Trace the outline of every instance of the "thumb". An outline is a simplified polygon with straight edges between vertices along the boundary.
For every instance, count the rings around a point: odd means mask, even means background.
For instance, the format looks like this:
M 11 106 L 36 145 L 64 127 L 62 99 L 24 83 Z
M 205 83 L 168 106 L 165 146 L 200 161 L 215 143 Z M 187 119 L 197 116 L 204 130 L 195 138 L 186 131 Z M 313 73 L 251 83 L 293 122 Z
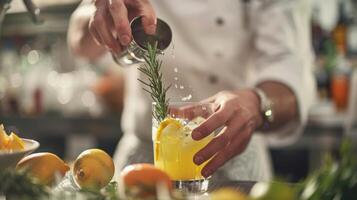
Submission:
M 153 8 L 150 4 L 151 3 L 145 3 L 142 5 L 141 12 L 142 20 L 142 24 L 146 33 L 151 35 L 155 34 L 156 30 L 156 27 L 157 21 L 155 12 Z

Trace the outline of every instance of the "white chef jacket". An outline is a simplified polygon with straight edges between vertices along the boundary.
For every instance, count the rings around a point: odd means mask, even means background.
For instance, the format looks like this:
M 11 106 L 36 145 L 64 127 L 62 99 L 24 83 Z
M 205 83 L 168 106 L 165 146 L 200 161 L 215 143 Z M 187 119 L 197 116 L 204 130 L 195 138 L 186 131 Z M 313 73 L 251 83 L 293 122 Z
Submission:
M 298 121 L 290 123 L 272 133 L 259 134 L 255 132 L 245 151 L 228 162 L 213 175 L 212 179 L 245 180 L 265 181 L 270 179 L 272 175 L 269 156 L 266 144 L 281 145 L 286 145 L 296 140 L 307 117 L 307 111 L 313 100 L 315 88 L 312 70 L 312 54 L 309 25 L 310 9 L 309 0 L 251 0 L 247 5 L 238 0 L 182 0 L 178 1 L 168 0 L 151 0 L 158 16 L 169 24 L 173 33 L 172 45 L 166 49 L 162 68 L 164 83 L 171 86 L 168 96 L 172 102 L 182 101 L 183 97 L 192 95 L 191 102 L 199 101 L 215 94 L 223 90 L 236 90 L 240 88 L 253 87 L 262 81 L 271 80 L 278 81 L 288 86 L 295 94 L 298 100 L 299 116 Z M 152 100 L 149 95 L 144 92 L 137 78 L 144 78 L 136 67 L 130 67 L 126 73 L 127 84 L 122 123 L 124 135 L 119 144 L 114 157 L 117 171 L 128 164 L 140 162 L 153 162 L 153 150 L 151 134 L 151 104 Z

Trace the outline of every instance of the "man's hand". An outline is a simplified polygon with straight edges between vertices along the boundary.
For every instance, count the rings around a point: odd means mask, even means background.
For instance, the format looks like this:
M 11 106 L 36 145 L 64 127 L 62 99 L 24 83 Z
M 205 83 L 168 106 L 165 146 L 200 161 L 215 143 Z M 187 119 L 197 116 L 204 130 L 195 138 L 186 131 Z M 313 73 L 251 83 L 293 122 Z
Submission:
M 223 91 L 203 101 L 206 102 L 213 102 L 216 106 L 216 111 L 205 121 L 193 130 L 192 137 L 195 140 L 199 140 L 207 136 L 216 130 L 222 128 L 220 133 L 205 147 L 195 154 L 194 159 L 195 164 L 199 165 L 212 158 L 202 170 L 202 174 L 205 178 L 209 176 L 230 159 L 244 151 L 255 129 L 261 125 L 263 120 L 260 111 L 260 100 L 253 90 L 240 90 L 242 91 L 235 92 Z
M 143 16 L 142 21 L 144 29 L 147 34 L 154 34 L 156 30 L 156 16 L 154 11 L 149 1 L 150 0 L 95 0 L 94 3 L 96 10 L 90 20 L 89 25 L 89 30 L 92 35 L 96 41 L 100 44 L 106 46 L 110 50 L 119 53 L 124 49 L 122 48 L 126 46 L 131 42 L 132 36 L 129 21 L 130 20 L 137 16 Z

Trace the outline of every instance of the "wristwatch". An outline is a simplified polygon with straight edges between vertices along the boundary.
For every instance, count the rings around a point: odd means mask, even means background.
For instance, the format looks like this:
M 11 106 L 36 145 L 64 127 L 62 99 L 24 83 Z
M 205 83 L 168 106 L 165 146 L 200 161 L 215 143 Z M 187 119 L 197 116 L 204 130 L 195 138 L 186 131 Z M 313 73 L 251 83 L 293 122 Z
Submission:
M 273 102 L 272 101 L 266 94 L 264 91 L 258 88 L 254 88 L 254 92 L 256 93 L 260 100 L 260 110 L 263 117 L 263 124 L 262 128 L 264 129 L 268 128 L 269 124 L 271 124 L 274 120 Z

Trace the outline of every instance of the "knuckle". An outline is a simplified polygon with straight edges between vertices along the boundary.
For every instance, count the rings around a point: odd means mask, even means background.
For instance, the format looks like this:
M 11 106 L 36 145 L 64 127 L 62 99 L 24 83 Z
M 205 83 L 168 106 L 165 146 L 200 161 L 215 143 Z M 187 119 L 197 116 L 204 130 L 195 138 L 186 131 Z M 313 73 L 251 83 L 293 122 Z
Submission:
M 230 140 L 227 134 L 224 134 L 220 135 L 220 136 L 217 140 L 218 144 L 222 147 L 226 146 L 230 141 Z
M 144 7 L 150 6 L 150 1 L 148 0 L 142 0 L 140 1 L 142 6 L 146 6 Z
M 155 18 L 153 16 L 150 12 L 145 11 L 143 14 L 142 23 L 145 25 L 150 25 L 154 23 L 155 22 Z
M 108 7 L 110 12 L 119 12 L 120 10 L 122 5 L 117 1 L 112 1 L 109 5 Z
M 229 147 L 230 148 L 226 148 L 224 156 L 225 154 L 227 158 L 235 155 L 235 148 Z
M 129 25 L 128 26 L 128 22 L 122 19 L 120 20 L 119 20 L 118 24 L 116 26 L 117 30 L 124 31 L 126 31 Z
M 220 121 L 224 121 L 225 119 L 225 113 L 221 111 L 219 112 L 218 112 L 213 116 L 215 116 L 215 120 Z
M 256 120 L 255 122 L 254 118 L 249 118 L 251 119 L 247 120 L 247 124 L 248 128 L 254 128 L 252 127 L 256 126 Z
M 96 13 L 93 18 L 92 22 L 94 26 L 97 26 L 103 23 L 104 21 L 104 19 L 100 13 Z
M 246 113 L 244 114 L 252 116 L 252 113 L 248 107 L 245 107 L 241 106 L 241 103 L 240 105 L 239 103 L 241 112 Z
M 240 111 L 241 112 L 246 112 L 247 110 L 247 109 L 243 107 L 241 102 L 240 99 L 237 99 L 236 105 L 236 109 Z
M 209 129 L 206 125 L 203 125 L 199 128 L 199 132 L 203 133 L 201 134 L 205 134 L 211 131 Z
M 247 127 L 245 131 L 244 130 L 242 136 L 243 140 L 246 140 L 250 138 L 252 130 L 252 129 L 253 128 Z
M 239 105 L 234 105 L 232 111 L 232 115 L 236 115 L 235 116 L 239 115 L 242 111 Z
M 101 5 L 102 3 L 106 3 L 102 0 L 94 0 L 94 5 L 97 6 Z
M 245 123 L 246 123 L 250 120 L 250 116 L 249 116 L 245 114 L 246 115 L 242 115 L 241 117 L 241 121 Z
M 206 149 L 208 150 L 201 151 L 199 154 L 200 157 L 204 160 L 208 159 L 210 154 L 210 150 Z
M 226 154 L 220 154 L 216 156 L 216 163 L 217 167 L 219 167 L 223 165 L 226 161 L 227 159 L 228 161 L 228 155 Z

